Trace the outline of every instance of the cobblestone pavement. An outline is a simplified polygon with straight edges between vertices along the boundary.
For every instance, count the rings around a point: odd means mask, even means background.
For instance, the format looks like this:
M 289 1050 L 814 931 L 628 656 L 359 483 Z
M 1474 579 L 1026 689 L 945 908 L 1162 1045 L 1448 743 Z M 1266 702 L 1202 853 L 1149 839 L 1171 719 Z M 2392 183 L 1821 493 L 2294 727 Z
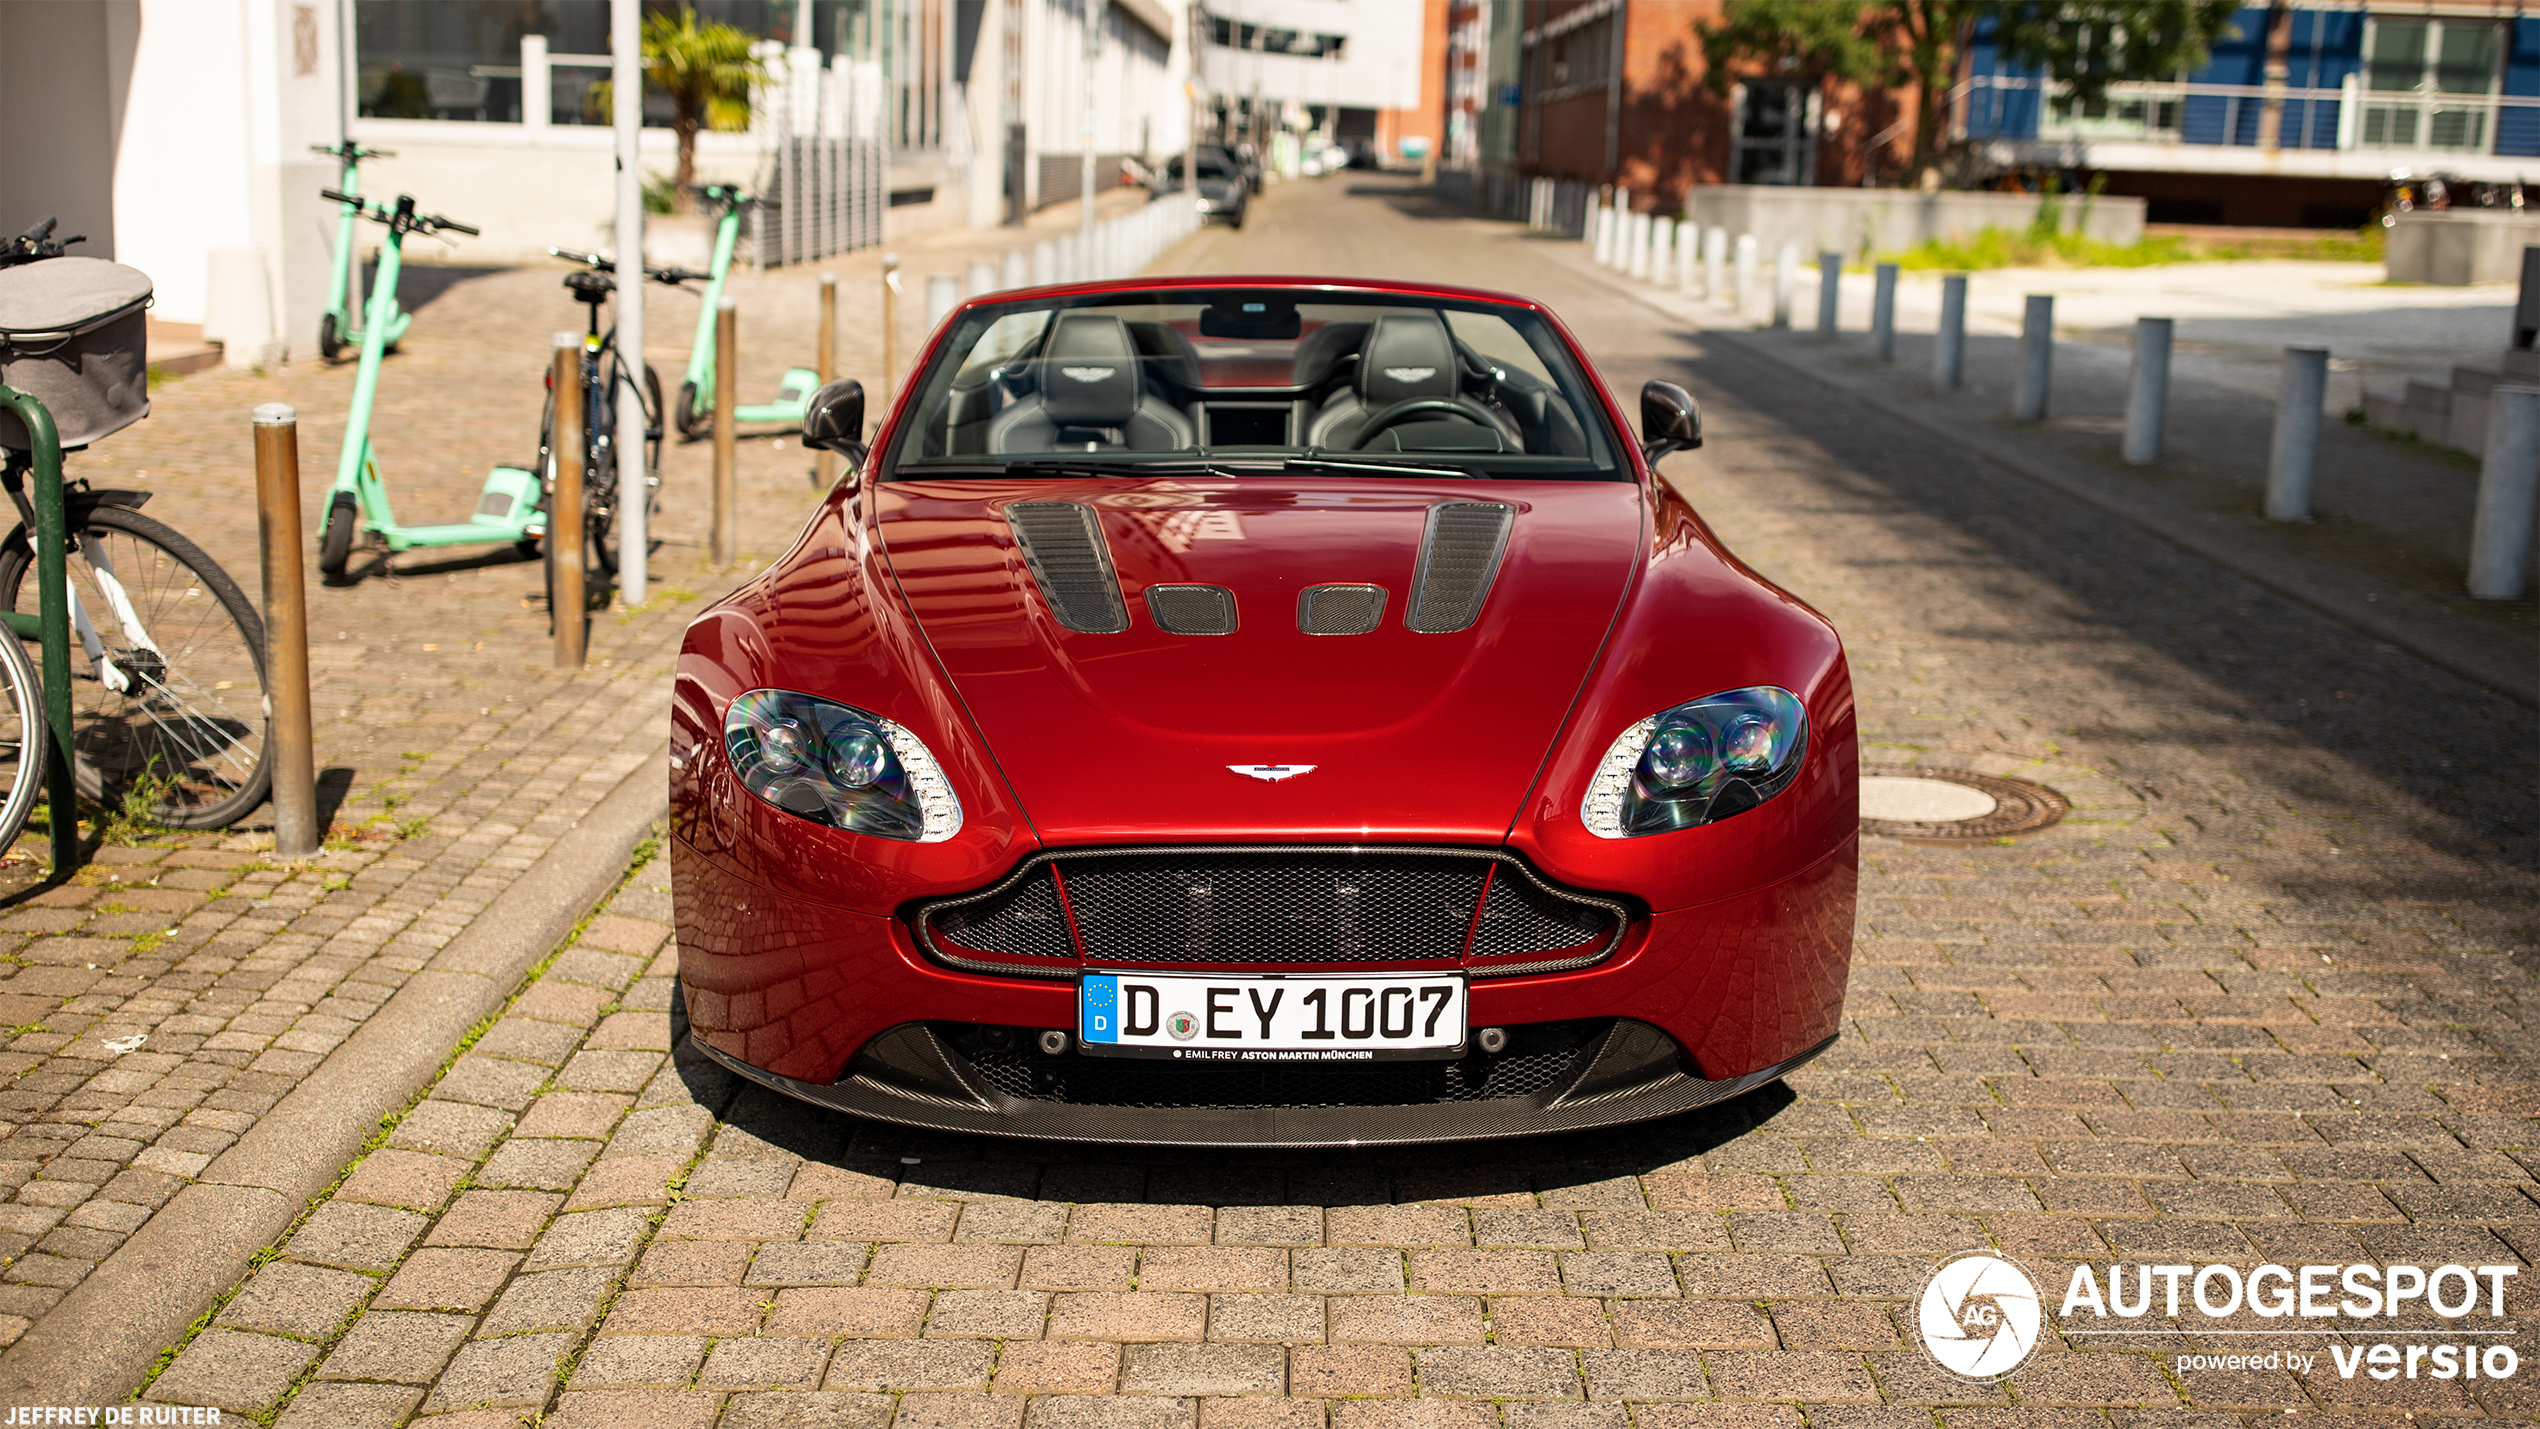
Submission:
M 512 558 L 405 556 L 347 588 L 310 588 L 321 801 L 337 830 L 328 853 L 307 865 L 273 865 L 268 811 L 228 835 L 157 836 L 105 849 L 65 886 L 43 888 L 43 840 L 28 836 L 0 883 L 0 1261 L 0 1345 L 11 1344 L 300 1080 L 661 742 L 670 663 L 685 623 L 708 598 L 791 541 L 814 497 L 800 445 L 762 436 L 741 448 L 739 571 L 718 574 L 702 558 L 710 447 L 672 443 L 663 459 L 664 505 L 649 603 L 595 618 L 588 669 L 555 672 L 539 566 Z M 558 268 L 513 271 L 414 269 L 415 327 L 384 373 L 374 442 L 393 497 L 408 519 L 469 510 L 488 464 L 531 460 L 550 329 L 579 325 Z M 254 595 L 258 560 L 249 410 L 263 401 L 290 402 L 300 413 L 304 512 L 313 536 L 349 406 L 354 367 L 307 363 L 270 373 L 218 371 L 162 386 L 147 421 L 69 460 L 70 476 L 151 490 L 150 512 L 198 541 Z M 817 325 L 815 273 L 745 274 L 733 284 L 750 319 L 741 378 L 748 393 L 809 356 Z M 844 256 L 840 370 L 879 390 L 879 255 Z M 655 361 L 678 381 L 693 299 L 657 299 Z M 1005 239 L 962 234 L 909 246 L 910 273 L 949 268 Z M 916 301 L 904 305 L 903 353 L 922 337 Z
M 2514 1264 L 2507 1325 L 2534 1323 L 2540 1073 L 2524 1008 L 2533 982 L 2534 716 L 1898 427 L 1677 333 L 1498 226 L 1426 217 L 1416 196 L 1356 178 L 1273 189 L 1248 227 L 1185 250 L 1204 271 L 1449 272 L 1541 294 L 1589 340 L 1619 388 L 1665 373 L 1696 384 L 1712 445 L 1670 465 L 1735 550 L 1830 613 L 1849 638 L 1871 759 L 2022 773 L 2071 792 L 2075 818 L 2003 845 L 1866 844 L 1858 940 L 1842 1045 L 1780 1088 L 1616 1134 L 1372 1153 L 1180 1154 L 995 1142 L 865 1125 L 741 1087 L 679 1047 L 665 876 L 648 867 L 172 1361 L 144 1395 L 319 1426 L 1004 1426 L 1777 1426 L 2252 1425 L 2294 1413 L 2332 1426 L 2535 1417 L 2531 1373 L 2472 1382 L 2276 1370 L 2179 1373 L 2173 1356 L 2247 1347 L 2153 1314 L 2162 1335 L 2049 1342 L 2005 1385 L 1953 1381 L 1917 1349 L 1907 1304 L 1939 1254 L 1990 1245 L 2058 1287 L 2078 1262 Z

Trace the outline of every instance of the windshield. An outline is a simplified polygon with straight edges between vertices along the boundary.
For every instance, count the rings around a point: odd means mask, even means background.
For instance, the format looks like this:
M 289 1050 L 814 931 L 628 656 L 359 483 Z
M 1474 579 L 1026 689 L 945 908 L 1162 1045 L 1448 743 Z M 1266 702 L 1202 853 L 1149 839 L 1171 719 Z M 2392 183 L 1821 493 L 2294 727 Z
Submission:
M 1177 289 L 992 305 L 965 314 L 924 376 L 912 419 L 895 442 L 883 479 L 1050 469 L 1139 476 L 1146 468 L 1283 469 L 1295 466 L 1433 468 L 1475 477 L 1630 480 L 1587 383 L 1549 323 L 1529 309 L 1477 301 L 1315 291 Z

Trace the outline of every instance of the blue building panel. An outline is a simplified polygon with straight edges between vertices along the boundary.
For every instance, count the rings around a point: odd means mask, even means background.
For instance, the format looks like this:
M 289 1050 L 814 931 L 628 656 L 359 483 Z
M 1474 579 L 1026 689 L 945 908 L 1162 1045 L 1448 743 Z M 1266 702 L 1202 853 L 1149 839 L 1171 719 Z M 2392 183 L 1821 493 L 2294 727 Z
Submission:
M 1968 49 L 1970 79 L 1977 80 L 1966 95 L 1966 131 L 1971 140 L 2021 140 L 2037 138 L 2041 113 L 2040 72 L 2031 68 L 2005 65 L 1991 36 L 1989 19 L 1981 21 Z M 1987 84 L 1987 80 L 2006 81 L 2007 85 Z
M 2513 22 L 2503 88 L 2507 96 L 2540 97 L 2540 19 L 2522 18 Z M 2506 105 L 2498 113 L 2495 153 L 2503 157 L 2540 157 L 2540 108 Z
M 2295 89 L 2336 90 L 2362 66 L 2364 15 L 2357 11 L 2295 10 L 2291 18 L 2288 84 Z M 2288 101 L 2280 133 L 2282 146 L 2290 148 L 2335 149 L 2342 105 L 2337 101 Z

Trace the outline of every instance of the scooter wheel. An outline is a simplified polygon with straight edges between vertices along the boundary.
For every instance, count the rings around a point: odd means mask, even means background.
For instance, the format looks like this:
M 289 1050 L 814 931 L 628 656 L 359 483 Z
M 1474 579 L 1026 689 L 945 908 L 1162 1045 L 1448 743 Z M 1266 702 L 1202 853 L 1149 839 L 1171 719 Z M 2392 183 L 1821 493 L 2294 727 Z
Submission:
M 675 413 L 676 425 L 683 438 L 694 439 L 706 429 L 711 413 L 698 410 L 696 383 L 684 380 L 679 391 Z
M 330 581 L 341 580 L 348 565 L 357 517 L 356 503 L 351 493 L 337 493 L 330 503 L 320 545 L 319 564 L 322 574 Z
M 322 317 L 318 337 L 318 347 L 323 358 L 330 362 L 338 359 L 346 345 L 339 334 L 334 314 L 328 313 Z

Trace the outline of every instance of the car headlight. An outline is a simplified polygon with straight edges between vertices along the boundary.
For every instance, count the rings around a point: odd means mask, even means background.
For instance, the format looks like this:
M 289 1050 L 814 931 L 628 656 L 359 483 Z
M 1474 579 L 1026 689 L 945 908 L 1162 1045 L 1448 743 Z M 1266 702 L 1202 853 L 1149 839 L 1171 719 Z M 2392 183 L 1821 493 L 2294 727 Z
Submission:
M 962 820 L 961 806 L 933 756 L 913 734 L 895 722 L 831 701 L 789 691 L 760 688 L 735 698 L 726 716 L 724 735 L 728 757 L 744 788 L 776 808 L 823 825 L 876 836 L 923 843 L 941 842 L 958 833 Z
M 1806 746 L 1806 715 L 1800 700 L 1786 689 L 1766 686 L 1734 690 L 1681 704 L 1635 723 L 1614 742 L 1598 766 L 1580 808 L 1589 832 L 1608 839 L 1635 837 L 1711 823 L 1752 808 L 1780 793 L 1794 779 Z

